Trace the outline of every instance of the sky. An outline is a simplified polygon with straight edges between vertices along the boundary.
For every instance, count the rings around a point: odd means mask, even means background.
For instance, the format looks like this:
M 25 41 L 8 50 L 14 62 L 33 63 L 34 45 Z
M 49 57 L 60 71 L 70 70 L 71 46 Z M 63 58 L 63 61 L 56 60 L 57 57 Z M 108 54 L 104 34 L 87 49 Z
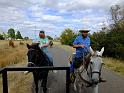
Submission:
M 9 28 L 14 28 L 16 32 L 17 31 L 19 30 L 23 36 L 27 36 L 33 39 L 36 34 L 37 36 L 40 30 L 44 30 L 46 34 L 51 36 L 54 37 L 59 37 L 64 29 L 66 28 L 70 28 L 76 32 L 78 32 L 79 29 L 87 29 L 91 30 L 90 33 L 96 32 L 96 31 L 100 30 L 103 25 L 103 24 L 107 26 L 109 25 L 110 13 L 110 7 L 113 5 L 120 4 L 124 3 L 124 0 L 0 0 L 0 32 L 4 32 L 6 33 Z

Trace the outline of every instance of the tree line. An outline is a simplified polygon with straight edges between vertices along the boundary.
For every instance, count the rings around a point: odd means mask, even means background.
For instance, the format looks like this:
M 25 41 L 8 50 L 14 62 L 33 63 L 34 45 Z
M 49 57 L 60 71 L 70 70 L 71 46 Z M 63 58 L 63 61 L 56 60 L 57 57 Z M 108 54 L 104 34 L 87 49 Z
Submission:
M 102 29 L 100 31 L 96 32 L 92 33 L 94 34 L 89 34 L 89 35 L 91 39 L 91 45 L 94 49 L 98 49 L 98 50 L 102 48 L 104 45 L 105 49 L 104 56 L 107 56 L 116 58 L 120 59 L 124 59 L 124 7 L 120 7 L 119 5 L 115 5 L 110 8 L 111 17 L 111 21 L 109 27 L 102 27 Z M 60 42 L 63 44 L 68 45 L 72 45 L 74 40 L 75 40 L 75 37 L 80 34 L 78 33 L 74 33 L 74 31 L 68 28 L 64 30 L 60 37 Z
M 0 34 L 0 40 L 9 39 L 7 38 L 16 39 L 28 39 L 30 38 L 26 37 L 23 38 L 20 32 L 21 31 L 17 31 L 17 32 L 12 28 L 8 29 L 8 32 L 6 33 L 2 32 L 4 33 Z

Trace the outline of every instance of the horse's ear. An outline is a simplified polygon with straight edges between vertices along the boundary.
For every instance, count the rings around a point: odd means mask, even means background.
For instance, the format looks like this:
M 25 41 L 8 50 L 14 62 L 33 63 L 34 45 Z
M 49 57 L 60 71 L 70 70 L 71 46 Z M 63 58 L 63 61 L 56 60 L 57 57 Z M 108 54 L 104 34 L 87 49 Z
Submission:
M 90 51 L 91 55 L 94 55 L 94 51 L 93 51 L 92 47 L 90 47 Z
M 104 47 L 103 47 L 100 52 L 101 57 L 104 51 Z
M 27 48 L 30 49 L 30 45 L 28 44 L 27 43 Z

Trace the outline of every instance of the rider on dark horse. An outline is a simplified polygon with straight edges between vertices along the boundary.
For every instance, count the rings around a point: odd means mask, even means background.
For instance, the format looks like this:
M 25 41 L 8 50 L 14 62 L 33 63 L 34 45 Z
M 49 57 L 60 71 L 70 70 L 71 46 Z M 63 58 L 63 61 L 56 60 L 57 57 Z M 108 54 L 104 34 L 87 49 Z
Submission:
M 33 42 L 33 44 L 37 44 L 38 43 L 40 48 L 42 49 L 45 54 L 46 52 L 46 54 L 50 60 L 51 61 L 50 66 L 53 66 L 53 59 L 51 55 L 48 50 L 49 45 L 49 41 L 47 37 L 45 36 L 45 32 L 44 31 L 40 31 L 39 33 L 39 37 L 34 39 Z

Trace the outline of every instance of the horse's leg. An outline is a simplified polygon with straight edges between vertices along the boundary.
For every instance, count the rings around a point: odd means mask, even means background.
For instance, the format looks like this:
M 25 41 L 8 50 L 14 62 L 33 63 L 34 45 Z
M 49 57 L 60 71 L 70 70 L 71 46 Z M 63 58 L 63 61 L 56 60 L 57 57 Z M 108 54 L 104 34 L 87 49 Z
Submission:
M 77 84 L 76 86 L 77 82 L 77 78 L 76 76 L 74 83 L 74 90 L 77 91 Z
M 37 78 L 35 82 L 36 88 L 35 87 L 36 93 L 38 93 L 38 82 Z
M 93 85 L 92 87 L 93 91 L 93 93 L 98 93 L 98 83 L 97 85 Z
M 82 85 L 81 82 L 78 82 L 79 93 L 81 93 L 82 89 Z
M 45 71 L 43 77 L 42 83 L 43 91 L 45 93 L 47 93 L 47 83 L 48 71 Z
M 35 89 L 36 93 L 38 93 L 38 78 L 36 73 L 33 73 L 35 85 Z

